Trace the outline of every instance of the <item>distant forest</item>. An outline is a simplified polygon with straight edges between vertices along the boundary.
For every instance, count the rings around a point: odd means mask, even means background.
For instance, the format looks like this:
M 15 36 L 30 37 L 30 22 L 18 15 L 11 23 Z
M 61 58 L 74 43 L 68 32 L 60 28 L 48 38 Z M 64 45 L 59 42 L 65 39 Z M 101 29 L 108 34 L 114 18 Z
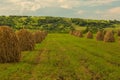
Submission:
M 114 27 L 118 27 L 119 24 L 120 26 L 120 21 L 116 20 L 94 20 L 88 19 L 72 18 L 56 17 L 40 16 L 41 17 L 37 16 L 0 16 L 0 26 L 9 26 L 15 29 L 23 29 L 21 28 L 30 29 L 36 29 L 45 30 L 49 32 L 69 32 L 70 30 L 74 30 L 75 28 L 75 26 L 84 27 L 86 27 L 85 31 L 89 31 L 89 30 L 93 31 L 97 31 L 97 30 L 111 27 L 114 28 Z

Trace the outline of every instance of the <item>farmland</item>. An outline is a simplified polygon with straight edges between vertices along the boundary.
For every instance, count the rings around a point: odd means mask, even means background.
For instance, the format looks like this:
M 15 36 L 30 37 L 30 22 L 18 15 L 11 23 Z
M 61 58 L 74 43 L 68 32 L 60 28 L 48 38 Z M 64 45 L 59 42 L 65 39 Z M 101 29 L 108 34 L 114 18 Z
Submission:
M 120 44 L 118 41 L 118 37 L 116 37 L 116 41 L 112 43 L 106 43 L 102 41 L 96 41 L 95 38 L 93 39 L 80 38 L 69 34 L 50 33 L 43 42 L 35 45 L 35 49 L 32 51 L 24 51 L 22 52 L 21 61 L 17 63 L 8 63 L 0 64 L 0 79 L 3 80 L 120 80 Z

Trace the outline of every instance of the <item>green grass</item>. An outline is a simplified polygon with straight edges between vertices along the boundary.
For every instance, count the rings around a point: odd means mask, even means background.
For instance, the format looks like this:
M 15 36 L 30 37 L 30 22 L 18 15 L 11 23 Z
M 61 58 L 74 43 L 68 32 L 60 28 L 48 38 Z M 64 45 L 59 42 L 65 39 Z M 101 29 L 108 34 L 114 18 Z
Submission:
M 0 80 L 120 80 L 120 45 L 117 41 L 113 43 L 106 43 L 101 41 L 97 41 L 94 39 L 79 38 L 68 34 L 60 34 L 54 33 L 56 34 L 49 34 L 46 38 L 41 44 L 37 44 L 35 50 L 30 52 L 31 51 L 28 51 L 22 52 L 22 57 L 20 62 L 19 63 L 15 63 L 7 64 L 9 63 L 4 64 L 0 64 Z

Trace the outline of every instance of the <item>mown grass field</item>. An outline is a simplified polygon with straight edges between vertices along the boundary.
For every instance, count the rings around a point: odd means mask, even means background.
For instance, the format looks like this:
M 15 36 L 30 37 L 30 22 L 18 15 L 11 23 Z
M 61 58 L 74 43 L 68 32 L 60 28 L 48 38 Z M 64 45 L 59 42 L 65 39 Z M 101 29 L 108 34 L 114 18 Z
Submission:
M 28 51 L 22 52 L 22 58 L 20 62 L 18 63 L 10 63 L 0 64 L 0 80 L 120 80 L 120 44 L 117 43 L 119 42 L 110 43 L 106 43 L 101 41 L 97 41 L 94 39 L 79 38 L 68 34 L 59 34 L 55 33 L 57 34 L 48 34 L 48 36 L 46 38 L 41 44 L 37 44 L 34 51 Z

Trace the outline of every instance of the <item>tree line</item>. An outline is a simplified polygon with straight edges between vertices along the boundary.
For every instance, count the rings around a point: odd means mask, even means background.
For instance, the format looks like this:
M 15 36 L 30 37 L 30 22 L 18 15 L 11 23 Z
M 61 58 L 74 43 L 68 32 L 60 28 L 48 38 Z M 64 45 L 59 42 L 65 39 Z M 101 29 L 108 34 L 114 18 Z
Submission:
M 5 26 L 3 25 L 9 26 L 15 29 L 19 29 L 23 28 L 30 29 L 36 29 L 45 30 L 49 32 L 69 32 L 70 30 L 74 30 L 74 28 L 73 24 L 84 27 L 86 27 L 86 28 L 85 32 L 86 31 L 90 30 L 95 31 L 99 29 L 103 29 L 109 27 L 115 27 L 116 24 L 120 24 L 120 21 L 114 20 L 92 20 L 88 19 L 72 18 L 57 17 L 41 16 L 0 16 L 0 26 Z

